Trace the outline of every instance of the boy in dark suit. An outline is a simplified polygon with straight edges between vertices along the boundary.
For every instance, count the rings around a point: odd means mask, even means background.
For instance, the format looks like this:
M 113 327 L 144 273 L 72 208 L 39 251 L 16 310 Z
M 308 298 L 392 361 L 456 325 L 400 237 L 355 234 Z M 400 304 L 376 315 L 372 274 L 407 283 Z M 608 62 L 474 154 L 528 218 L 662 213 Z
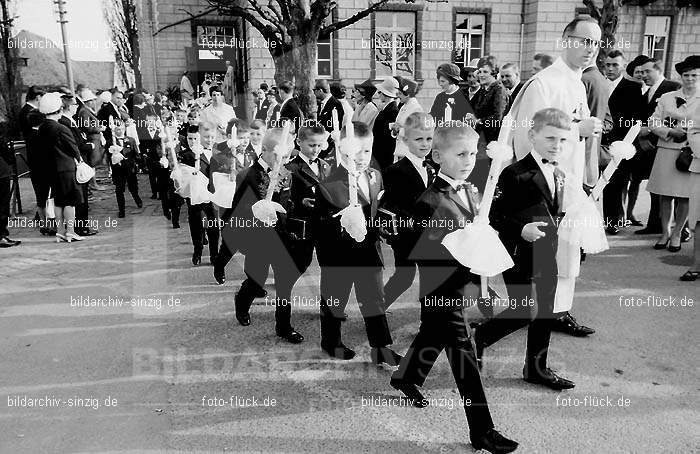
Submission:
M 536 112 L 532 119 L 532 126 L 528 134 L 532 147 L 531 153 L 503 170 L 498 181 L 498 197 L 494 200 L 490 224 L 497 230 L 504 245 L 514 259 L 515 266 L 503 273 L 511 305 L 497 316 L 477 326 L 474 330 L 474 338 L 480 360 L 484 349 L 511 333 L 528 325 L 526 358 L 523 373 L 525 381 L 558 390 L 573 388 L 574 383 L 557 375 L 547 367 L 547 356 L 551 332 L 554 321 L 553 312 L 558 270 L 556 259 L 558 239 L 557 228 L 563 216 L 562 209 L 566 174 L 558 168 L 558 161 L 566 142 L 570 136 L 571 118 L 560 109 L 548 108 Z M 533 307 L 531 300 L 533 283 L 536 288 L 537 304 Z
M 263 288 L 271 266 L 274 272 L 276 293 L 275 304 L 276 335 L 292 343 L 301 343 L 305 338 L 291 326 L 291 308 L 290 293 L 296 278 L 295 263 L 287 249 L 286 215 L 279 212 L 276 226 L 267 226 L 253 216 L 252 205 L 265 198 L 270 182 L 270 174 L 275 165 L 286 156 L 289 143 L 282 147 L 277 147 L 282 138 L 282 129 L 271 129 L 267 133 L 263 142 L 263 154 L 250 167 L 239 175 L 237 187 L 230 210 L 224 216 L 224 240 L 229 254 L 239 250 L 245 254 L 244 270 L 246 277 L 235 297 L 236 318 L 242 326 L 247 326 L 251 323 L 249 310 L 255 298 L 268 295 Z M 289 208 L 289 186 L 291 180 L 287 172 L 282 172 L 272 200 Z M 219 266 L 224 262 L 218 262 L 214 272 L 219 272 Z
M 138 208 L 142 208 L 143 204 L 139 194 L 137 174 L 137 162 L 139 151 L 134 138 L 125 136 L 125 124 L 121 120 L 117 119 L 113 121 L 113 130 L 107 143 L 108 146 L 110 163 L 112 171 L 112 179 L 115 186 L 115 190 L 118 206 L 118 218 L 125 218 L 125 200 L 124 195 L 125 189 L 127 186 Z
M 341 153 L 347 155 L 317 190 L 315 208 L 318 217 L 317 242 L 317 256 L 321 269 L 320 285 L 321 297 L 321 348 L 332 357 L 348 360 L 355 356 L 355 352 L 343 344 L 341 338 L 341 322 L 353 285 L 364 321 L 371 350 L 372 362 L 378 365 L 385 363 L 392 366 L 397 365 L 401 357 L 387 346 L 393 343 L 383 308 L 382 279 L 383 260 L 380 247 L 379 230 L 375 225 L 378 208 L 378 196 L 382 188 L 381 172 L 369 167 L 372 145 L 372 138 L 345 137 L 339 144 Z M 356 180 L 358 202 L 361 206 L 367 231 L 364 241 L 358 242 L 342 229 L 337 213 L 349 206 L 349 172 L 347 168 L 349 159 L 354 160 L 356 168 L 353 176 Z
M 425 158 L 431 151 L 435 122 L 429 113 L 417 112 L 410 115 L 405 121 L 403 141 L 407 145 L 409 154 L 387 168 L 384 173 L 385 192 L 382 203 L 383 208 L 394 214 L 397 222 L 397 234 L 389 239 L 394 255 L 395 272 L 384 285 L 385 310 L 412 285 L 416 274 L 416 263 L 410 256 L 418 239 L 413 214 L 416 202 L 434 179 L 435 171 Z
M 472 221 L 477 211 L 476 198 L 471 188 L 467 188 L 465 182 L 475 165 L 479 135 L 472 129 L 467 127 L 447 126 L 438 128 L 435 133 L 432 155 L 434 161 L 440 165 L 440 170 L 435 180 L 418 199 L 414 212 L 419 238 L 412 256 L 418 263 L 420 278 L 421 320 L 420 330 L 390 381 L 391 386 L 401 391 L 419 407 L 428 405 L 419 390 L 440 353 L 445 349 L 460 395 L 465 403 L 464 408 L 468 422 L 471 442 L 475 449 L 485 449 L 493 453 L 505 453 L 514 451 L 518 444 L 500 435 L 494 428 L 483 387 L 463 310 L 469 301 L 476 301 L 479 294 L 479 278 L 458 262 L 441 243 L 447 234 L 463 227 Z
M 192 262 L 194 266 L 200 265 L 204 242 L 204 232 L 206 224 L 206 233 L 208 240 L 211 264 L 215 263 L 218 250 L 219 230 L 217 220 L 216 210 L 211 202 L 192 204 L 188 197 L 187 201 L 188 213 L 188 221 L 193 247 Z M 210 161 L 216 134 L 216 125 L 208 122 L 203 122 L 196 126 L 190 126 L 187 132 L 187 138 L 188 148 L 181 153 L 182 163 L 194 167 L 210 180 Z

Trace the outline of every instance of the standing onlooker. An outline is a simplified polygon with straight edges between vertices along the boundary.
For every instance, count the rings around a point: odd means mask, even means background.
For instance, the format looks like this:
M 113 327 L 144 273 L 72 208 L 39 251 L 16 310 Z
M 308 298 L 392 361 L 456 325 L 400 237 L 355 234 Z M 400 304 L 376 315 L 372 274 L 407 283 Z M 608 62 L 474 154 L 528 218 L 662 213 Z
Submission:
M 552 65 L 554 61 L 552 56 L 542 53 L 536 53 L 533 58 L 532 69 L 533 75 L 548 67 Z
M 390 165 L 394 162 L 394 152 L 396 144 L 396 138 L 392 136 L 389 125 L 395 122 L 398 112 L 398 107 L 396 103 L 399 85 L 397 80 L 392 77 L 386 77 L 381 84 L 376 85 L 377 91 L 375 99 L 380 111 L 375 119 L 372 131 L 374 138 L 372 145 L 372 156 L 382 172 Z
M 330 85 L 331 94 L 341 103 L 343 110 L 343 120 L 340 126 L 342 128 L 348 123 L 346 122 L 352 121 L 354 111 L 350 103 L 347 99 L 347 93 L 345 85 L 341 82 L 335 82 Z
M 479 98 L 478 103 L 473 106 L 478 122 L 476 128 L 477 132 L 482 132 L 487 143 L 497 139 L 501 125 L 501 120 L 506 110 L 508 103 L 508 94 L 506 89 L 502 83 L 497 78 L 499 71 L 499 67 L 494 56 L 483 56 L 477 64 L 478 69 L 476 74 L 483 91 L 483 95 Z
M 96 114 L 96 95 L 88 88 L 83 88 L 78 94 L 78 98 L 82 104 L 78 109 L 76 116 L 76 121 L 80 130 L 87 136 L 87 140 L 94 145 L 90 157 L 86 162 L 93 167 L 102 162 L 103 154 L 101 140 L 102 138 L 101 133 L 105 130 L 104 126 L 101 126 Z
M 7 248 L 19 245 L 22 241 L 10 239 L 9 234 L 8 226 L 10 211 L 11 176 L 13 172 L 11 165 L 15 163 L 14 150 L 9 146 L 7 141 L 0 135 L 0 248 Z
M 360 84 L 355 84 L 355 89 L 352 96 L 356 106 L 352 119 L 353 122 L 361 122 L 367 125 L 370 130 L 373 128 L 375 120 L 379 112 L 379 111 L 373 100 L 376 88 L 370 79 L 369 79 Z
M 615 49 L 608 53 L 605 59 L 605 75 L 608 80 L 608 83 L 611 93 L 624 78 L 623 76 L 625 72 L 625 57 L 622 51 Z
M 230 60 L 225 61 L 226 67 L 226 72 L 223 81 L 222 88 L 224 96 L 224 100 L 228 102 L 233 106 L 237 105 L 235 104 L 234 84 L 234 68 Z
M 688 270 L 679 279 L 683 281 L 696 281 L 700 276 L 700 106 L 696 107 L 692 118 L 693 124 L 688 133 L 688 139 L 693 155 L 693 160 L 689 169 L 691 174 L 691 181 L 689 209 L 689 218 L 688 222 L 690 229 L 694 229 L 694 243 L 693 262 Z
M 294 128 L 294 134 L 296 135 L 303 119 L 303 113 L 294 99 L 294 84 L 290 81 L 283 81 L 279 86 L 279 95 L 282 101 L 280 108 L 280 121 L 287 120 L 291 121 Z M 278 123 L 272 127 L 282 127 L 282 124 Z
M 458 83 L 462 80 L 459 67 L 452 63 L 444 63 L 439 66 L 436 71 L 436 75 L 438 83 L 442 91 L 436 95 L 430 111 L 430 113 L 436 121 L 437 127 L 441 126 L 443 122 L 455 120 L 458 121 L 467 121 L 474 117 L 474 111 L 468 100 L 459 89 Z
M 687 220 L 690 191 L 692 185 L 690 172 L 679 171 L 675 164 L 681 149 L 688 146 L 687 132 L 692 120 L 692 116 L 700 105 L 700 93 L 698 93 L 698 77 L 700 77 L 700 56 L 691 56 L 674 66 L 681 77 L 682 89 L 663 94 L 659 99 L 654 113 L 650 119 L 650 131 L 659 138 L 657 151 L 647 186 L 648 192 L 660 195 L 661 237 L 653 249 L 667 249 L 671 252 L 678 252 L 681 248 L 681 232 Z M 672 203 L 675 198 L 675 224 L 671 232 L 670 228 L 672 217 Z
M 608 101 L 610 94 L 609 86 L 606 79 L 599 70 L 594 59 L 583 71 L 581 79 L 586 90 L 587 103 L 591 116 L 597 118 L 603 123 L 609 113 L 608 106 Z M 586 140 L 585 151 L 585 161 L 587 168 L 586 174 L 588 177 L 584 182 L 588 187 L 592 187 L 598 182 L 599 162 L 599 158 L 601 143 L 599 135 Z M 617 234 L 619 230 L 616 226 L 608 226 L 606 229 L 609 234 Z
M 399 138 L 402 134 L 401 132 L 405 125 L 407 118 L 412 114 L 418 112 L 424 112 L 423 108 L 415 97 L 418 91 L 418 84 L 411 79 L 404 77 L 398 77 L 399 84 L 398 97 L 401 106 L 398 111 L 395 121 L 391 128 L 393 135 Z M 394 155 L 394 162 L 406 156 L 409 150 L 404 140 L 397 140 Z
M 190 72 L 186 70 L 183 73 L 180 83 L 180 95 L 183 103 L 187 105 L 193 100 L 195 92 L 190 80 L 188 76 Z
M 37 207 L 41 223 L 40 231 L 42 235 L 54 235 L 56 230 L 48 227 L 45 208 L 49 191 L 47 162 L 48 160 L 46 156 L 41 154 L 43 150 L 37 142 L 37 133 L 39 125 L 43 122 L 44 116 L 40 113 L 38 108 L 41 97 L 45 94 L 44 90 L 36 86 L 31 86 L 26 95 L 26 102 L 20 111 L 18 121 L 26 146 L 28 166 L 30 170 L 30 176 L 36 199 Z
M 39 105 L 39 110 L 47 117 L 38 130 L 38 141 L 48 162 L 48 174 L 50 185 L 50 193 L 54 200 L 54 209 L 57 227 L 56 242 L 67 241 L 79 241 L 84 238 L 75 233 L 75 207 L 82 202 L 82 194 L 76 179 L 76 162 L 82 159 L 71 130 L 58 122 L 61 116 L 62 102 L 60 93 L 52 92 L 42 96 Z
M 257 121 L 264 121 L 266 127 L 271 127 L 272 122 L 275 121 L 275 122 L 279 119 L 281 115 L 280 110 L 281 110 L 281 106 L 278 95 L 273 91 L 271 90 L 266 93 L 266 119 Z
M 266 97 L 268 90 L 263 88 L 268 86 L 265 84 L 261 84 L 260 88 L 259 88 L 253 92 L 254 109 L 253 116 L 254 119 L 266 120 L 269 106 Z
M 513 101 L 524 84 L 525 82 L 520 80 L 520 71 L 518 65 L 514 63 L 506 63 L 501 68 L 499 73 L 501 82 L 508 92 L 509 98 L 508 104 L 504 114 L 509 111 Z
M 460 70 L 460 74 L 463 80 L 463 84 L 460 84 L 463 93 L 473 107 L 478 101 L 478 99 L 483 93 L 481 86 L 476 76 L 477 64 L 479 59 L 477 58 L 472 60 L 469 64 Z
M 202 110 L 201 118 L 201 122 L 205 122 L 212 123 L 217 126 L 217 135 L 215 141 L 226 141 L 226 126 L 230 120 L 236 118 L 235 112 L 232 106 L 226 103 L 221 88 L 215 85 L 210 88 L 210 93 L 212 101 L 211 105 Z
M 643 119 L 649 119 L 656 110 L 658 99 L 665 93 L 676 90 L 681 86 L 676 82 L 668 80 L 664 77 L 661 61 L 648 57 L 639 67 L 645 84 L 649 87 L 645 95 L 646 104 Z M 640 149 L 634 158 L 635 164 L 636 178 L 642 180 L 649 179 L 657 151 L 658 138 L 652 133 L 651 128 L 647 127 L 641 130 L 638 138 Z M 656 194 L 650 192 L 651 204 L 650 211 L 646 227 L 635 232 L 635 234 L 662 234 L 660 214 L 660 197 Z

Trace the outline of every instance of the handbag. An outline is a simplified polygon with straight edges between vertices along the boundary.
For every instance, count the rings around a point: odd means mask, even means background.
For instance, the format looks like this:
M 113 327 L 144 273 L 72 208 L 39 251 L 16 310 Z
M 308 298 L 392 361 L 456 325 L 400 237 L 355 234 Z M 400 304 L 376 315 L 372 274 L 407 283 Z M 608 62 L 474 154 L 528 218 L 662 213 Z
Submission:
M 80 161 L 76 160 L 76 179 L 79 184 L 84 184 L 91 180 L 95 175 L 95 170 L 86 163 L 84 161 Z
M 51 189 L 49 186 L 49 190 L 46 204 L 45 209 L 47 218 L 51 219 L 55 218 L 55 206 L 54 199 L 51 194 Z
M 690 147 L 683 147 L 680 152 L 675 162 L 676 169 L 682 172 L 688 172 L 691 164 L 693 160 L 693 156 L 692 151 Z

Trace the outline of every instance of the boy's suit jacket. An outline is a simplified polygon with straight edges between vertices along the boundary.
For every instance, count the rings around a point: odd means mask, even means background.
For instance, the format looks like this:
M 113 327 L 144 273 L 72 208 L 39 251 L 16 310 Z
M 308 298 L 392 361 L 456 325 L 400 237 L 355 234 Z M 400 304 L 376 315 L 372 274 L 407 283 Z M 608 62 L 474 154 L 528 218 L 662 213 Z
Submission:
M 319 175 L 316 175 L 308 164 L 298 154 L 285 166 L 291 173 L 291 192 L 290 196 L 292 204 L 292 209 L 288 212 L 288 216 L 292 218 L 302 219 L 307 221 L 309 233 L 313 230 L 314 218 L 314 209 L 306 207 L 302 202 L 304 198 L 316 199 L 316 194 L 319 184 L 327 179 L 331 171 L 330 165 L 322 159 L 318 159 Z
M 369 168 L 364 172 L 368 175 L 369 191 L 369 201 L 358 190 L 358 201 L 362 207 L 365 219 L 368 225 L 366 238 L 360 243 L 356 242 L 348 233 L 342 230 L 340 223 L 340 217 L 332 217 L 337 213 L 349 205 L 349 196 L 348 171 L 341 165 L 334 170 L 325 181 L 321 183 L 317 192 L 315 209 L 319 224 L 316 237 L 318 246 L 317 253 L 319 263 L 323 266 L 366 266 L 383 267 L 383 259 L 380 246 L 378 229 L 371 225 L 370 221 L 376 217 L 378 206 L 378 196 L 383 187 L 381 173 L 375 169 Z
M 511 255 L 515 263 L 514 269 L 526 277 L 557 273 L 556 256 L 558 238 L 557 229 L 563 215 L 555 204 L 544 175 L 532 154 L 528 154 L 523 159 L 512 164 L 504 169 L 500 176 L 497 188 L 497 196 L 494 200 L 490 217 L 491 225 L 497 230 L 504 245 Z M 531 243 L 522 238 L 521 231 L 526 224 L 540 221 L 548 224 L 539 228 L 547 235 Z M 557 188 L 557 200 L 563 200 L 563 188 Z
M 395 238 L 391 238 L 391 244 L 393 248 L 402 250 L 408 255 L 418 239 L 416 227 L 410 228 L 410 220 L 414 218 L 415 203 L 427 188 L 417 169 L 408 158 L 404 157 L 388 167 L 383 173 L 385 192 L 380 205 L 397 216 L 397 221 L 401 220 L 398 229 L 398 234 Z M 436 173 L 431 167 L 428 171 L 428 187 Z
M 466 205 L 449 183 L 439 176 L 416 201 L 414 212 L 418 238 L 415 248 L 409 258 L 416 260 L 418 264 L 420 277 L 419 293 L 421 298 L 422 312 L 449 311 L 459 310 L 464 306 L 462 298 L 466 295 L 465 288 L 470 282 L 478 284 L 478 277 L 471 273 L 470 269 L 460 264 L 442 244 L 442 240 L 449 233 L 462 228 L 473 221 L 479 201 L 478 193 L 473 192 L 474 185 L 470 185 L 466 192 L 469 203 Z M 450 304 L 440 305 L 435 302 L 441 298 Z
M 158 130 L 154 132 L 152 137 L 148 129 L 144 129 L 142 136 L 143 138 L 140 139 L 140 147 L 142 154 L 145 154 L 150 160 L 156 161 L 160 159 L 164 154 L 162 149 L 161 140 Z
M 120 153 L 126 158 L 117 165 L 111 164 L 111 158 L 109 162 L 113 169 L 120 169 L 128 173 L 136 173 L 136 164 L 139 154 L 139 150 L 134 138 L 127 136 L 119 138 L 115 137 L 111 137 L 109 142 L 107 142 L 107 151 L 112 144 L 115 144 L 123 147 Z

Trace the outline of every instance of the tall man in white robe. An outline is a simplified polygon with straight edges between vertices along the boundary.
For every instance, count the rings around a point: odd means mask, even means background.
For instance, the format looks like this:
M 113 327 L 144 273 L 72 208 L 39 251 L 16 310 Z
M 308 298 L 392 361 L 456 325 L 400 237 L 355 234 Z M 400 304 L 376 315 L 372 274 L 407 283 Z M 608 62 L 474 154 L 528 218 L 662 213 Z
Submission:
M 583 69 L 589 66 L 596 56 L 599 48 L 602 32 L 595 20 L 579 18 L 567 25 L 557 45 L 562 51 L 560 57 L 550 66 L 542 70 L 530 78 L 520 91 L 514 101 L 510 113 L 514 120 L 510 142 L 518 161 L 529 154 L 532 147 L 528 139 L 531 119 L 537 111 L 547 108 L 557 108 L 572 116 L 575 121 L 568 144 L 559 165 L 578 185 L 594 186 L 598 178 L 597 159 L 594 166 L 586 162 L 586 138 L 598 140 L 602 129 L 602 122 L 597 118 L 590 116 L 585 88 L 581 80 Z M 555 330 L 581 337 L 592 334 L 595 330 L 578 324 L 567 311 L 557 319 Z

